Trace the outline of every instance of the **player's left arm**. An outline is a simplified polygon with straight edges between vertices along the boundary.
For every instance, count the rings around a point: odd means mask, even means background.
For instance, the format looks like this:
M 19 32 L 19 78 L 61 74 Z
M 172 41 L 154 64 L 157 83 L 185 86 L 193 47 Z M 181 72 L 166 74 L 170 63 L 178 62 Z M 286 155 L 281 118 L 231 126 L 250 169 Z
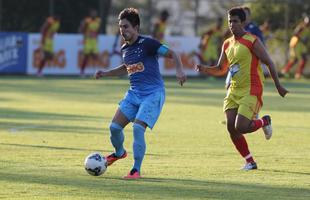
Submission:
M 183 85 L 186 80 L 186 76 L 183 70 L 183 66 L 182 62 L 180 58 L 175 51 L 174 51 L 170 49 L 166 46 L 165 45 L 161 45 L 158 50 L 158 53 L 164 56 L 165 57 L 173 59 L 176 64 L 176 76 L 180 85 L 183 86 Z
M 80 33 L 84 34 L 85 33 L 86 25 L 86 19 L 83 19 L 80 24 L 78 31 Z
M 276 71 L 275 66 L 273 62 L 263 44 L 259 39 L 256 39 L 253 45 L 252 51 L 263 63 L 267 65 L 270 72 L 270 74 L 272 78 L 280 96 L 284 97 L 288 92 L 281 84 L 279 80 L 278 75 Z
M 42 25 L 40 29 L 41 35 L 41 44 L 42 46 L 45 42 L 47 37 L 47 32 L 49 28 L 51 25 L 51 23 L 47 20 L 46 20 L 43 25 Z

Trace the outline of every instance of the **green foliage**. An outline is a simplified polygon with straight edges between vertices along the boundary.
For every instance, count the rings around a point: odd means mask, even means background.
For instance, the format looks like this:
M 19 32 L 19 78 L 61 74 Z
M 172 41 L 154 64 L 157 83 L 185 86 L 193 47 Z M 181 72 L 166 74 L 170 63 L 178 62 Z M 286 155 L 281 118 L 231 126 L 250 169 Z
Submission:
M 250 3 L 250 7 L 252 12 L 252 17 L 258 24 L 262 24 L 264 21 L 269 20 L 271 25 L 271 30 L 281 29 L 285 29 L 285 16 L 287 13 L 288 21 L 288 28 L 293 29 L 296 25 L 303 18 L 303 14 L 310 13 L 310 1 L 294 1 L 286 0 L 282 1 L 278 0 L 261 0 Z

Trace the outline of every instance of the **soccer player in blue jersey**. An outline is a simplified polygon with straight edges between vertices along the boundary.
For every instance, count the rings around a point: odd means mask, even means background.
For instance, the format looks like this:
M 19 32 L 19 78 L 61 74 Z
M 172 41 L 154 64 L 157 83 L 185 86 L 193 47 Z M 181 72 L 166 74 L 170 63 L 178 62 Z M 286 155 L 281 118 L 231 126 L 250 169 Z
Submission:
M 141 164 L 146 151 L 145 134 L 146 127 L 153 128 L 159 116 L 165 100 L 165 90 L 164 83 L 159 70 L 158 56 L 161 55 L 173 59 L 176 64 L 176 76 L 181 87 L 186 80 L 186 76 L 183 70 L 183 66 L 179 57 L 175 52 L 156 40 L 139 35 L 140 20 L 138 10 L 131 8 L 127 8 L 120 12 L 119 17 L 118 16 L 120 33 L 126 43 L 121 47 L 121 51 L 124 63 L 114 69 L 107 71 L 98 71 L 94 74 L 96 79 L 109 76 L 116 76 L 128 74 L 130 82 L 130 87 L 125 96 L 121 101 L 110 126 L 110 136 L 111 142 L 116 151 L 106 157 L 109 165 L 118 160 L 126 157 L 127 153 L 123 146 L 124 138 L 123 129 L 129 122 L 133 122 L 133 134 L 134 138 L 133 145 L 133 150 L 134 164 L 130 172 L 123 178 L 128 179 L 136 179 L 141 178 Z
M 262 31 L 260 29 L 257 24 L 252 21 L 251 18 L 251 11 L 249 7 L 245 6 L 243 8 L 246 14 L 245 28 L 244 26 L 245 31 L 249 32 L 257 36 L 263 44 L 265 43 L 265 39 L 264 39 Z

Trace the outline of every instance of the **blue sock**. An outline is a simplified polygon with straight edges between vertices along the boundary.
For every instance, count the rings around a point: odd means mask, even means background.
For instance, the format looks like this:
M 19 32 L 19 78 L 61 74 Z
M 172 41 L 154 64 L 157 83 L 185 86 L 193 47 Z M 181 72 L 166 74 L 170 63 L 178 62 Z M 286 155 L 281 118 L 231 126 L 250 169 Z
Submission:
M 123 146 L 124 138 L 123 129 L 119 124 L 112 122 L 110 125 L 110 138 L 111 142 L 115 149 L 115 153 L 117 157 L 121 157 L 124 153 L 124 151 L 125 151 Z
M 140 171 L 143 159 L 145 154 L 146 149 L 145 136 L 144 138 L 145 129 L 142 125 L 135 123 L 133 125 L 133 132 L 134 136 L 133 149 L 134 160 L 134 164 L 133 168 L 137 169 L 140 173 Z

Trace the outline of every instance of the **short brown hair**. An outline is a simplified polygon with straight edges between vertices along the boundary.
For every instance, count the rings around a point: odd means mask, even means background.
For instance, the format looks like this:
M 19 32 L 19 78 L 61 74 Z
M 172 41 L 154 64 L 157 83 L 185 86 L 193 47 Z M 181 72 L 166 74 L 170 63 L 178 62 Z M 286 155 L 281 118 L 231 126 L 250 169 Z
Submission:
M 126 8 L 120 12 L 118 19 L 119 20 L 125 19 L 128 20 L 133 27 L 138 26 L 136 25 L 140 26 L 140 19 L 138 10 L 134 8 Z

